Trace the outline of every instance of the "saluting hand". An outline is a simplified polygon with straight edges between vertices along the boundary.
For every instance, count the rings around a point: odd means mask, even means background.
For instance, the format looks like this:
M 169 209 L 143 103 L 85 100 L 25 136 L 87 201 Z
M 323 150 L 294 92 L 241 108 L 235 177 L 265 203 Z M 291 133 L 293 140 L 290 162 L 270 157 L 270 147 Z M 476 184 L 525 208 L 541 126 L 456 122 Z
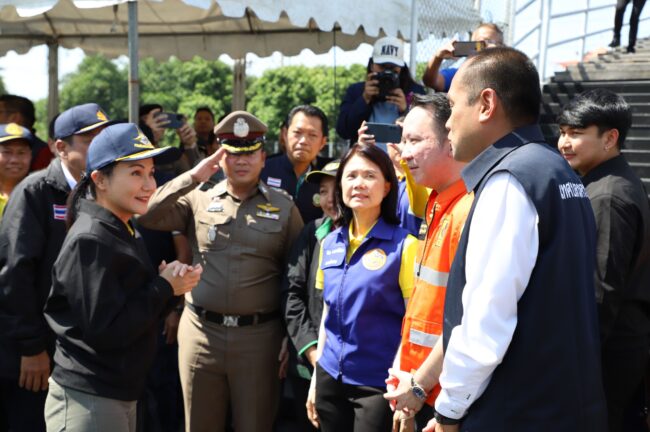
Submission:
M 218 172 L 220 168 L 219 164 L 224 155 L 226 151 L 225 148 L 221 147 L 215 152 L 211 155 L 207 157 L 200 162 L 193 168 L 189 171 L 193 180 L 196 182 L 204 182 L 209 180 L 211 176 Z
M 160 267 L 160 276 L 167 280 L 171 284 L 175 296 L 180 296 L 192 290 L 198 283 L 203 269 L 201 265 L 199 264 L 192 266 L 175 261 L 171 263 L 167 264 L 163 261 Z

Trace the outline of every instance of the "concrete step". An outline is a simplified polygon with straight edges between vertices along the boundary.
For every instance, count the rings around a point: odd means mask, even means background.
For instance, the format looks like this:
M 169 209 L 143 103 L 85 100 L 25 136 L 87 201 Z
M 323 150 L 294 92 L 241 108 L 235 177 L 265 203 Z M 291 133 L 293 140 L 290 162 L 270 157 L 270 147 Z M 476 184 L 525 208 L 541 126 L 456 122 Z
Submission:
M 650 150 L 650 125 L 642 126 L 637 126 L 633 125 L 633 127 L 629 130 L 627 139 L 633 138 L 641 141 L 645 139 L 649 143 L 648 147 Z
M 646 93 L 625 93 L 617 92 L 630 104 L 632 104 L 638 107 L 646 108 L 650 111 L 650 92 Z M 563 105 L 573 98 L 576 93 L 566 94 L 568 93 L 552 93 L 544 91 L 542 95 L 544 104 L 550 104 Z M 642 109 L 640 112 L 645 112 Z
M 631 149 L 625 148 L 621 150 L 624 155 L 626 160 L 630 163 L 650 163 L 650 149 Z
M 631 130 L 628 134 L 625 144 L 625 148 L 629 149 L 644 150 L 650 149 L 650 137 L 647 135 L 641 137 L 637 135 L 638 131 Z
M 639 65 L 626 65 L 626 67 L 610 68 L 588 68 L 583 66 L 577 67 L 569 67 L 565 72 L 557 72 L 554 77 L 555 82 L 570 81 L 582 81 L 605 80 L 641 80 L 650 79 L 650 68 L 647 64 Z
M 552 113 L 556 114 L 559 113 L 564 105 L 569 102 L 570 99 L 567 96 L 562 103 L 554 102 L 549 102 L 545 101 L 542 106 L 543 112 L 547 113 Z M 650 94 L 647 96 L 648 102 L 638 102 L 632 103 L 628 102 L 633 113 L 638 114 L 643 114 L 647 113 L 650 114 Z
M 638 176 L 642 178 L 650 178 L 650 163 L 646 163 L 630 162 L 630 165 Z
M 566 93 L 573 95 L 591 89 L 603 87 L 620 94 L 641 94 L 650 95 L 650 80 L 617 80 L 611 81 L 607 80 L 589 81 L 555 81 L 553 80 L 543 86 L 543 93 L 553 94 Z

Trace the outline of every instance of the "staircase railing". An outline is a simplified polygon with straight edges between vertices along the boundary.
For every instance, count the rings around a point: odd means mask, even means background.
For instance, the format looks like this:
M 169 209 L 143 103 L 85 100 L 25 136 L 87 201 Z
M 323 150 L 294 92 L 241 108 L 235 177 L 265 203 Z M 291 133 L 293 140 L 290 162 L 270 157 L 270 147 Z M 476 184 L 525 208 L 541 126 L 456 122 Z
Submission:
M 586 0 L 586 7 L 559 13 L 553 13 L 553 0 L 528 0 L 524 1 L 510 0 L 510 13 L 507 40 L 511 46 L 521 49 L 531 37 L 537 36 L 536 52 L 532 53 L 528 50 L 523 49 L 535 62 L 542 81 L 554 72 L 548 68 L 548 50 L 560 46 L 580 41 L 580 61 L 588 51 L 597 47 L 588 43 L 588 38 L 612 31 L 616 1 L 606 3 L 602 1 Z M 583 25 L 581 29 L 572 28 L 568 35 L 551 43 L 550 38 L 550 29 L 553 22 L 564 18 L 583 15 Z M 606 26 L 593 30 L 589 30 L 590 15 L 609 9 L 612 11 Z M 523 20 L 524 15 L 529 13 L 537 6 L 538 12 L 536 21 L 531 25 L 530 20 Z M 639 30 L 643 29 L 641 23 L 650 19 L 650 8 L 645 8 L 641 16 Z M 526 25 L 527 31 L 515 40 L 516 30 L 517 25 Z M 632 2 L 629 3 L 628 14 L 632 6 Z M 624 27 L 628 27 L 629 23 L 625 20 Z

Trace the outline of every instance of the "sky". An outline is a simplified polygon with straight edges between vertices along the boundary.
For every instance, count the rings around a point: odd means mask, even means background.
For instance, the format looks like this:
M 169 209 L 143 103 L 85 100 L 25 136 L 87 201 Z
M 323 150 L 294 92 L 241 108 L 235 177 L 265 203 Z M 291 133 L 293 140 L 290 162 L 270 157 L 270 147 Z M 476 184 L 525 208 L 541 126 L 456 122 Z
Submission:
M 8 92 L 28 97 L 34 101 L 47 97 L 47 48 L 39 45 L 23 55 L 19 55 L 12 51 L 0 59 L 0 72 Z M 363 43 L 357 50 L 345 52 L 336 47 L 325 54 L 317 55 L 306 49 L 299 56 L 286 57 L 277 52 L 270 57 L 260 58 L 252 54 L 247 55 L 247 75 L 260 76 L 266 69 L 289 65 L 332 65 L 336 55 L 336 65 L 346 66 L 355 63 L 365 63 L 372 53 L 372 46 Z M 580 42 L 574 42 L 555 48 L 549 49 L 545 76 L 550 76 L 554 71 L 562 69 L 559 62 L 580 59 Z M 549 30 L 549 43 L 569 38 L 575 35 L 573 29 L 584 29 L 584 15 L 556 19 L 551 22 Z M 59 48 L 59 76 L 62 77 L 76 70 L 85 54 L 79 49 L 70 50 Z M 514 41 L 519 39 L 538 22 L 539 10 L 534 7 L 530 7 L 518 16 L 514 28 Z M 485 21 L 506 22 L 504 1 L 482 0 L 481 15 Z M 613 24 L 613 8 L 590 14 L 587 26 L 588 32 L 611 28 Z M 425 61 L 444 40 L 430 39 L 418 45 L 418 61 Z M 552 13 L 560 13 L 585 7 L 587 0 L 576 0 L 572 2 L 554 2 Z M 606 46 L 612 38 L 611 30 L 589 38 L 586 43 L 588 50 Z M 536 34 L 523 41 L 518 48 L 532 56 L 538 51 L 539 41 Z M 639 37 L 650 36 L 650 7 L 646 7 L 643 13 L 639 31 Z M 590 5 L 611 4 L 612 0 L 590 0 Z M 224 55 L 219 58 L 227 63 L 232 65 L 232 60 Z M 629 6 L 624 22 L 628 22 L 631 9 Z M 628 28 L 624 28 L 622 41 L 626 40 Z M 407 43 L 406 58 L 408 59 L 410 48 Z M 126 56 L 117 60 L 126 63 Z

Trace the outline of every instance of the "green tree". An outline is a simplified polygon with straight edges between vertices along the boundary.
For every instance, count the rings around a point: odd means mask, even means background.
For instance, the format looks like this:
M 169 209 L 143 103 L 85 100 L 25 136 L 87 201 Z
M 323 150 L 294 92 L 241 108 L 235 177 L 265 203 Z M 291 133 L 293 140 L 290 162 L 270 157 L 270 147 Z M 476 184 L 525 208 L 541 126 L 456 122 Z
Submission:
M 285 117 L 294 106 L 302 104 L 311 104 L 319 107 L 327 114 L 330 125 L 330 138 L 335 139 L 334 128 L 340 104 L 347 88 L 352 83 L 363 80 L 365 73 L 365 65 L 353 65 L 347 68 L 337 68 L 335 73 L 334 68 L 323 66 L 314 67 L 296 66 L 289 66 L 265 71 L 263 75 L 254 81 L 247 90 L 247 109 L 269 125 L 268 137 L 273 140 L 277 139 L 280 125 Z
M 126 118 L 128 114 L 128 103 L 127 70 L 119 67 L 112 61 L 101 55 L 85 56 L 80 64 L 77 71 L 63 77 L 60 95 L 60 107 L 62 111 L 75 105 L 92 102 L 99 104 L 108 113 L 111 118 Z
M 165 62 L 158 62 L 152 59 L 143 60 L 140 64 L 141 86 L 141 103 L 157 103 L 163 106 L 166 111 L 180 112 L 191 119 L 196 109 L 201 106 L 208 106 L 214 111 L 216 119 L 230 111 L 232 96 L 232 69 L 223 62 L 206 60 L 197 56 L 190 61 L 183 62 L 175 58 Z

